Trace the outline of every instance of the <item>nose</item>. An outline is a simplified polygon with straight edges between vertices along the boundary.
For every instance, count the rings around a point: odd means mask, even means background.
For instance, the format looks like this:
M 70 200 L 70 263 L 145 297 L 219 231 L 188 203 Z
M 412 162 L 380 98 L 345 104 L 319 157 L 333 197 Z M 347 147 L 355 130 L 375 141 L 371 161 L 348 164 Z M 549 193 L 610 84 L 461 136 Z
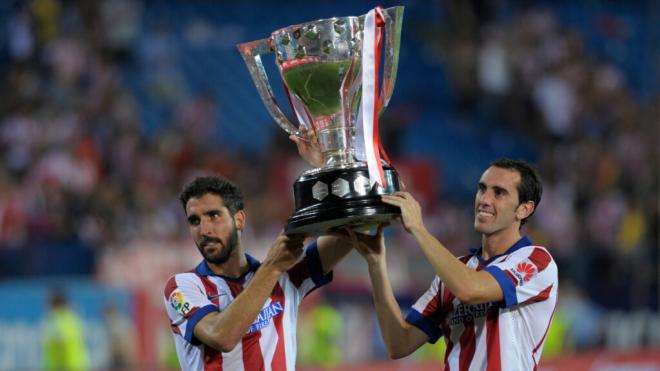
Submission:
M 488 205 L 490 204 L 492 200 L 492 196 L 490 191 L 488 190 L 486 190 L 477 195 L 477 200 L 479 204 L 483 204 Z
M 211 236 L 213 235 L 213 231 L 212 224 L 207 218 L 202 218 L 200 222 L 200 231 L 202 235 Z

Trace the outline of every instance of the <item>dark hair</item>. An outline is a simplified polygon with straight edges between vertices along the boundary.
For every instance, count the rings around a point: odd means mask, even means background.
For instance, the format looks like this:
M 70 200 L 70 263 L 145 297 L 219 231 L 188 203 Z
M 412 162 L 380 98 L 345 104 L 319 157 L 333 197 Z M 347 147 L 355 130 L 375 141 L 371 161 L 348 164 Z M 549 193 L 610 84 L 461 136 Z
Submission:
M 518 160 L 514 160 L 506 158 L 501 158 L 494 161 L 490 164 L 491 167 L 495 167 L 513 170 L 518 172 L 520 174 L 521 180 L 517 188 L 519 197 L 519 205 L 525 202 L 530 201 L 534 202 L 535 207 L 532 213 L 526 218 L 521 221 L 521 226 L 525 224 L 529 218 L 533 215 L 540 202 L 543 189 L 540 177 L 534 168 L 526 162 Z
M 190 198 L 197 198 L 209 193 L 222 197 L 224 204 L 233 215 L 238 211 L 244 209 L 243 195 L 239 188 L 227 179 L 221 176 L 202 176 L 196 178 L 191 182 L 185 186 L 180 195 L 180 200 L 185 211 L 186 205 Z
M 64 307 L 64 306 L 68 305 L 68 300 L 66 295 L 63 290 L 59 287 L 53 287 L 55 288 L 51 288 L 51 291 L 49 301 L 51 307 L 56 308 Z

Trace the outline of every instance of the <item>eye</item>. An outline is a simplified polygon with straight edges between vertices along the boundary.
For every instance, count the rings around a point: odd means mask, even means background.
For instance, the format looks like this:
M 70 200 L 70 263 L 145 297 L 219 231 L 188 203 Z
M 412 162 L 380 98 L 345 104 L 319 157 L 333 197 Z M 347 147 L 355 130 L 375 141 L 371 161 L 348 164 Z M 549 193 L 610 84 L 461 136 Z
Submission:
M 195 216 L 192 216 L 188 218 L 188 221 L 189 225 L 194 226 L 198 225 L 200 221 L 200 219 L 199 218 Z
M 506 189 L 499 187 L 495 187 L 494 190 L 495 197 L 500 198 L 507 196 L 509 193 Z

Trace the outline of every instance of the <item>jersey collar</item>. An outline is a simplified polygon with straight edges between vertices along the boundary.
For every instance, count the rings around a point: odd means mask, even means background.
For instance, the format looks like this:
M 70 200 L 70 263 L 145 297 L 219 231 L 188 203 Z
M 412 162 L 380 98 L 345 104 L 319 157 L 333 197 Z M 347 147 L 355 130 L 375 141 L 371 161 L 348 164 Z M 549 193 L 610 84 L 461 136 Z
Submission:
M 225 279 L 234 280 L 234 278 L 228 277 L 214 273 L 210 268 L 205 260 L 202 260 L 199 265 L 195 269 L 196 273 L 201 276 L 216 276 L 221 277 Z M 258 260 L 246 253 L 245 255 L 249 266 L 249 270 L 246 274 L 257 270 L 261 263 Z M 238 279 L 242 278 L 245 274 L 238 278 Z
M 481 259 L 481 255 L 483 247 L 479 247 L 478 249 L 474 250 L 474 256 L 476 256 L 480 264 L 487 265 L 496 259 L 502 256 L 510 254 L 519 249 L 528 246 L 532 245 L 532 241 L 526 236 L 524 236 L 519 240 L 506 251 L 502 254 L 494 256 L 487 260 Z

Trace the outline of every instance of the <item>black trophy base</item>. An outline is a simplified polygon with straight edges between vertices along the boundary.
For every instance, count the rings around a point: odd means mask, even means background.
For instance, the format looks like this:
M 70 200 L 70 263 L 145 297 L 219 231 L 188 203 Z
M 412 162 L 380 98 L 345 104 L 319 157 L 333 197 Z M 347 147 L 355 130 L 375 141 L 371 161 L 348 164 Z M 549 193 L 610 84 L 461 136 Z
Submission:
M 294 192 L 296 211 L 289 219 L 285 231 L 292 234 L 299 233 L 311 235 L 322 234 L 330 230 L 346 226 L 356 230 L 366 230 L 383 223 L 388 222 L 400 215 L 400 208 L 383 203 L 379 197 L 383 194 L 388 194 L 398 191 L 400 187 L 397 173 L 392 167 L 384 165 L 383 169 L 387 184 L 386 188 L 378 187 L 370 188 L 367 166 L 356 166 L 326 170 L 322 169 L 305 173 L 294 183 Z

